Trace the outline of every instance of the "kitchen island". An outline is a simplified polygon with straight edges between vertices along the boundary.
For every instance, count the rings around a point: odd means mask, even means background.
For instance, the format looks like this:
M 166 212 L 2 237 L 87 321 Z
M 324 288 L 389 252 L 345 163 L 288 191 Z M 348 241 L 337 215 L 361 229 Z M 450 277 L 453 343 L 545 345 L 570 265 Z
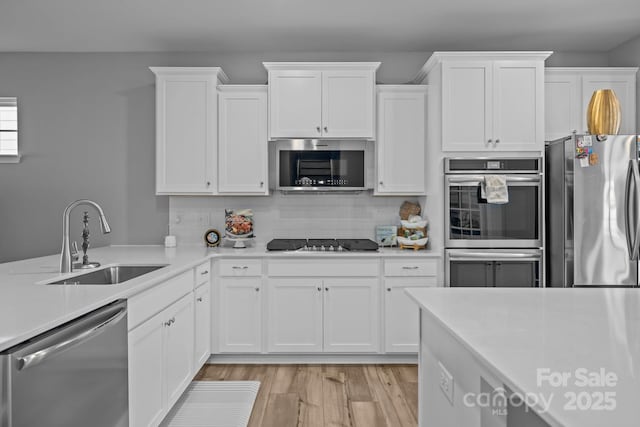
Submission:
M 640 293 L 637 289 L 512 289 L 425 288 L 406 290 L 421 309 L 419 409 L 421 427 L 568 426 L 637 426 L 640 419 Z

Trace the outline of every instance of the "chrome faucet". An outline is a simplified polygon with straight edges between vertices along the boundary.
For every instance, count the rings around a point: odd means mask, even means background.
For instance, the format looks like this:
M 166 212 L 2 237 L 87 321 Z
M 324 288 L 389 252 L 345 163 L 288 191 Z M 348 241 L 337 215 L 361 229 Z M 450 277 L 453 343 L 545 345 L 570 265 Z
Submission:
M 110 233 L 111 230 L 101 207 L 97 203 L 87 199 L 82 199 L 73 202 L 66 207 L 63 214 L 63 236 L 61 257 L 60 272 L 63 273 L 67 273 L 72 271 L 72 257 L 70 249 L 69 234 L 70 213 L 76 206 L 83 205 L 93 206 L 98 211 L 100 223 L 103 234 Z

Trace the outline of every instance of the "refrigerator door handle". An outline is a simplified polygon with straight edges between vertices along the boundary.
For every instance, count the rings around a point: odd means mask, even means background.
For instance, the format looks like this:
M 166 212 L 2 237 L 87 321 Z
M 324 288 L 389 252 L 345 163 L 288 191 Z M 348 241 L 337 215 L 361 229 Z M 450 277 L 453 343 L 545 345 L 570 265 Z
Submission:
M 638 226 L 638 219 L 637 210 L 634 206 L 634 216 L 633 221 L 635 236 L 632 236 L 630 211 L 632 195 L 631 190 L 632 183 L 633 181 L 634 193 L 633 197 L 635 202 L 637 205 L 639 187 L 638 186 L 638 179 L 640 175 L 637 162 L 634 160 L 629 160 L 625 186 L 625 197 L 624 201 L 625 205 L 625 231 L 630 260 L 637 260 L 638 244 L 638 233 L 640 229 Z
M 639 257 L 640 247 L 640 217 L 638 208 L 638 204 L 640 200 L 640 170 L 639 165 L 637 160 L 632 160 L 632 167 L 634 179 L 635 193 L 634 204 L 634 208 L 633 210 L 634 214 L 635 236 L 632 255 L 632 260 L 637 261 Z M 628 210 L 627 213 L 628 216 Z

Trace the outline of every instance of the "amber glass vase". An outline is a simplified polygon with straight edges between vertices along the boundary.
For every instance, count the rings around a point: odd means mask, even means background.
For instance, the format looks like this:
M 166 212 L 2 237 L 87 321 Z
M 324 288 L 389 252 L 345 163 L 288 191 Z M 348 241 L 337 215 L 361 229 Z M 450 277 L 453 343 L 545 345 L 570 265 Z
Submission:
M 620 104 L 613 89 L 603 89 L 594 91 L 587 109 L 587 125 L 589 133 L 596 135 L 613 135 L 618 134 L 620 126 L 620 119 L 621 115 Z

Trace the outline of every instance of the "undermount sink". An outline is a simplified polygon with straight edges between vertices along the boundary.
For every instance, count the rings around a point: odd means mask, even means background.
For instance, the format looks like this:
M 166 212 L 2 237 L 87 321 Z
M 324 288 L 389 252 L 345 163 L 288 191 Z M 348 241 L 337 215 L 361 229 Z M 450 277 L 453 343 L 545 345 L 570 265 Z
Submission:
M 130 280 L 164 267 L 167 265 L 116 265 L 103 268 L 97 270 L 64 279 L 45 283 L 48 285 L 110 285 L 123 283 Z

